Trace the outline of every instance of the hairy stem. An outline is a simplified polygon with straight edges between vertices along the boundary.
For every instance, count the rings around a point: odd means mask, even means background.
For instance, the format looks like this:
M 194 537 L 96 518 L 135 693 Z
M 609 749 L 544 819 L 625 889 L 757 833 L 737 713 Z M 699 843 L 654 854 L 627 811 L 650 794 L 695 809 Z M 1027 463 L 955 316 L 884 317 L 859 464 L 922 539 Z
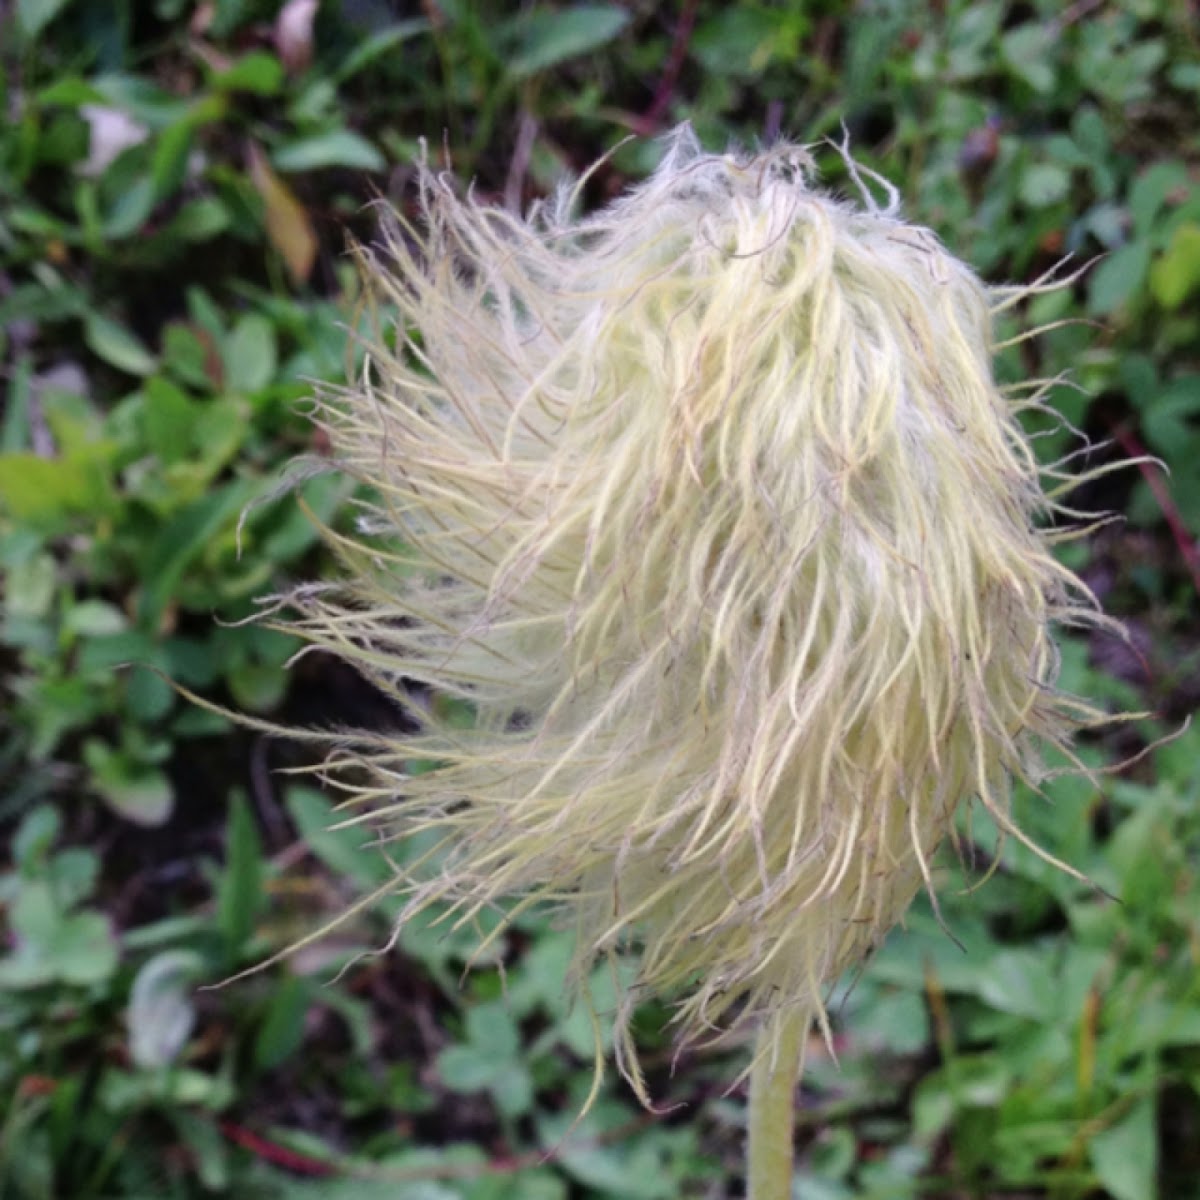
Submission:
M 808 1019 L 801 1013 L 786 1011 L 777 1018 L 777 1024 L 767 1022 L 760 1031 L 750 1088 L 748 1151 L 748 1200 L 790 1200 L 793 1162 L 794 1094 L 798 1078 L 802 1042 L 808 1029 Z

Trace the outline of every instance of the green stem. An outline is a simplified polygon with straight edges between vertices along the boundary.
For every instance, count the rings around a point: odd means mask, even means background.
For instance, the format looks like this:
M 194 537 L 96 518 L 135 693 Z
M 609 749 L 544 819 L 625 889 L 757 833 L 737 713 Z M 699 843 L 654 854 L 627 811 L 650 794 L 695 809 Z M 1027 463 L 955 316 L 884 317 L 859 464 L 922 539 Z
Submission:
M 809 1021 L 800 1013 L 785 1013 L 760 1031 L 750 1086 L 747 1200 L 790 1200 L 793 1170 L 794 1097 L 798 1077 L 802 1043 L 807 1033 Z

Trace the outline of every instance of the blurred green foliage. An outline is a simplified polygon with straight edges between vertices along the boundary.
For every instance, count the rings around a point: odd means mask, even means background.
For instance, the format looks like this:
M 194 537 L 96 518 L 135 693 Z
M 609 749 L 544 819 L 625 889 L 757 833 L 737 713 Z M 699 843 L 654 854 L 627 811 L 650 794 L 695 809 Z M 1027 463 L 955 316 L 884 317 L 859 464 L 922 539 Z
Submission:
M 329 802 L 314 788 L 270 778 L 262 742 L 178 698 L 163 677 L 241 711 L 331 723 L 362 696 L 309 660 L 287 676 L 288 639 L 238 621 L 287 580 L 321 576 L 320 526 L 349 519 L 348 490 L 334 475 L 313 474 L 294 500 L 272 502 L 287 461 L 325 449 L 302 409 L 316 381 L 338 382 L 352 366 L 356 289 L 344 236 L 371 237 L 373 195 L 405 203 L 406 165 L 425 136 L 486 194 L 520 205 L 617 146 L 588 193 L 599 202 L 654 163 L 653 133 L 690 118 L 705 141 L 850 137 L 857 156 L 899 184 L 908 209 L 993 280 L 1037 278 L 1066 255 L 1097 264 L 1023 315 L 1057 327 L 1003 355 L 1005 377 L 1072 375 L 1052 402 L 1109 455 L 1155 454 L 1171 471 L 1124 470 L 1083 498 L 1126 517 L 1071 551 L 1072 564 L 1129 623 L 1131 643 L 1066 643 L 1064 685 L 1178 723 L 1200 702 L 1200 354 L 1200 42 L 1193 5 L 1170 0 L 860 0 L 856 3 L 525 4 L 359 0 L 13 0 L 0 6 L 0 345 L 5 399 L 0 424 L 0 812 L 9 831 L 0 894 L 0 1195 L 25 1200 L 161 1197 L 470 1200 L 739 1196 L 741 1103 L 724 1092 L 741 1059 L 675 1050 L 655 1005 L 638 1016 L 655 1094 L 684 1110 L 646 1116 L 611 1078 L 585 1121 L 571 1122 L 590 1086 L 591 1024 L 564 997 L 570 938 L 533 914 L 475 962 L 477 932 L 420 920 L 380 956 L 396 902 L 369 905 L 282 963 L 270 956 L 386 885 L 394 868 L 361 828 L 332 829 Z M 802 1110 L 799 1194 L 814 1199 L 1013 1195 L 1130 1200 L 1194 1196 L 1200 1145 L 1200 738 L 1192 731 L 1111 778 L 1060 778 L 1020 800 L 1023 827 L 1095 881 L 1093 889 L 1012 844 L 987 887 L 942 904 L 956 947 L 924 903 L 838 1004 L 838 1068 L 815 1047 Z M 1095 766 L 1136 752 L 1158 732 L 1152 723 L 1084 750 Z M 1074 448 L 1071 432 L 1034 421 L 1047 462 Z M 996 835 L 980 819 L 962 835 L 986 869 Z M 264 962 L 261 970 L 216 992 L 197 989 Z M 839 157 L 821 160 L 835 186 L 846 182 Z

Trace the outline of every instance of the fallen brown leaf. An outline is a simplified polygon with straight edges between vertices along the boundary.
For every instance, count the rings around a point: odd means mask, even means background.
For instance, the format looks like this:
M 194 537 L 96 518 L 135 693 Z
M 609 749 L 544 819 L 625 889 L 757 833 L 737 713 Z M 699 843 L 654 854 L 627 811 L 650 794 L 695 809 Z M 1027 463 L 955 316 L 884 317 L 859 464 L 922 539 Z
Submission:
M 248 165 L 252 183 L 264 201 L 266 230 L 269 240 L 281 255 L 293 283 L 299 284 L 307 281 L 311 274 L 319 246 L 317 235 L 307 211 L 301 202 L 271 167 L 261 147 L 257 143 L 249 142 L 247 150 Z

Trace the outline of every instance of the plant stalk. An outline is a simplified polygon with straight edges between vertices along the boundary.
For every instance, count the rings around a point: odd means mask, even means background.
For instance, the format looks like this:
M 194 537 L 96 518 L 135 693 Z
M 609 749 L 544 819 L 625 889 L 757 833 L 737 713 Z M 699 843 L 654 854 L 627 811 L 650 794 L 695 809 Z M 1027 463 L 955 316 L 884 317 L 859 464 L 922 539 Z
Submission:
M 748 1177 L 747 1200 L 790 1200 L 793 1171 L 794 1096 L 799 1075 L 802 1044 L 810 1024 L 803 1013 L 785 1011 L 772 1023 L 765 1024 L 759 1034 L 755 1064 L 751 1073 L 748 1131 Z

